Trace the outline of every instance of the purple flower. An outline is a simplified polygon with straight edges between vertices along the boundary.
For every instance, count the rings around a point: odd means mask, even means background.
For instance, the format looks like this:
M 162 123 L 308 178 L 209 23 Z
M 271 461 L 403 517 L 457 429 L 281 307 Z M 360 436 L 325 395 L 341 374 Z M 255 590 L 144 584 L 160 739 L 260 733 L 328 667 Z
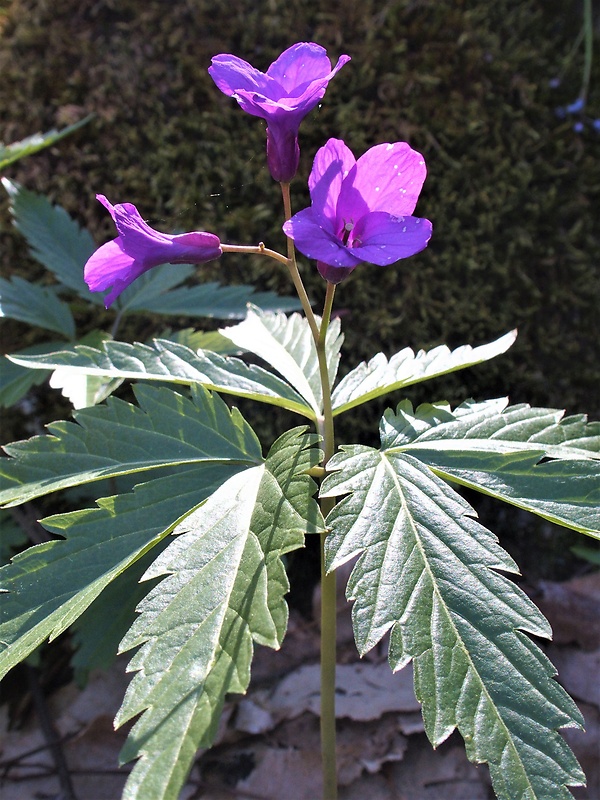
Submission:
M 112 287 L 104 302 L 106 309 L 134 281 L 149 269 L 165 263 L 184 264 L 203 263 L 219 257 L 222 253 L 219 239 L 215 234 L 203 232 L 191 232 L 178 235 L 168 235 L 152 229 L 141 217 L 136 207 L 129 203 L 113 205 L 103 195 L 96 195 L 97 199 L 109 210 L 119 234 L 117 238 L 101 246 L 88 260 L 84 268 L 84 278 L 91 292 L 102 291 Z
M 431 236 L 432 226 L 428 220 L 411 216 L 426 176 L 426 169 L 423 157 L 403 142 L 375 145 L 356 161 L 352 153 L 342 140 L 331 139 L 317 152 L 309 179 L 311 207 L 300 211 L 284 224 L 283 229 L 305 256 L 316 259 L 319 272 L 328 282 L 336 284 L 346 278 L 362 261 L 385 266 L 412 255 L 425 248 Z
M 329 82 L 351 57 L 342 54 L 333 70 L 324 48 L 314 43 L 298 43 L 287 49 L 271 64 L 266 73 L 260 72 L 245 61 L 233 55 L 225 54 L 215 56 L 208 71 L 217 86 L 223 93 L 236 99 L 242 109 L 252 115 L 263 118 L 267 123 L 267 161 L 272 177 L 277 181 L 287 183 L 293 178 L 297 171 L 299 160 L 298 129 L 302 120 L 323 98 Z

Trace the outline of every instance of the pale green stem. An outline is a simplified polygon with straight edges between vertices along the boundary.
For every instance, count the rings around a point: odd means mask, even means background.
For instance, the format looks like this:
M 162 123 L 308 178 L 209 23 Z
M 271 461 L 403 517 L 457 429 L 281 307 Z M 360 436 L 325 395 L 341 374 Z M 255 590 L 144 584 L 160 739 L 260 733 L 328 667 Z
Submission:
M 118 329 L 123 315 L 123 309 L 119 310 L 111 327 L 110 335 L 114 339 L 116 338 Z
M 266 256 L 274 259 L 288 266 L 288 258 L 282 254 L 281 254 L 266 247 L 262 241 L 257 246 L 241 245 L 221 244 L 221 248 L 222 252 L 253 254 Z
M 320 678 L 321 682 L 320 695 L 320 727 L 324 800 L 337 800 L 336 732 L 335 699 L 336 673 L 336 614 L 337 608 L 336 571 L 326 574 L 325 567 L 325 541 L 327 534 L 322 532 L 320 539 L 321 555 L 321 655 Z M 321 509 L 325 518 L 335 504 L 334 498 L 321 498 Z
M 297 266 L 293 240 L 287 237 L 287 264 L 290 275 L 295 287 L 315 342 L 317 342 L 319 335 L 319 327 L 317 323 L 307 294 Z M 290 187 L 289 183 L 280 183 L 284 208 L 284 216 L 286 221 L 292 217 L 291 206 Z
M 326 573 L 325 558 L 325 541 L 327 535 L 325 531 L 320 537 L 321 571 L 321 657 L 320 726 L 323 782 L 323 800 L 337 800 L 336 722 L 335 711 L 336 662 L 336 613 L 337 609 L 336 572 Z M 323 469 L 334 452 L 335 445 L 330 383 L 325 345 L 335 291 L 335 285 L 328 283 L 321 325 L 317 324 L 297 266 L 293 240 L 288 237 L 287 246 L 287 265 L 312 333 L 317 353 L 323 400 L 323 414 L 317 421 L 318 430 L 323 439 L 324 456 Z M 292 214 L 289 183 L 281 183 L 285 220 L 290 219 Z M 321 498 L 321 507 L 323 518 L 328 515 L 335 503 L 334 498 Z
M 326 296 L 319 334 L 316 344 L 323 398 L 323 434 L 325 455 L 324 460 L 324 467 L 335 451 L 333 414 L 331 398 L 331 390 L 326 353 L 326 340 L 328 327 L 330 322 L 332 306 L 335 293 L 335 285 L 327 282 Z
M 336 739 L 335 694 L 336 678 L 336 619 L 337 609 L 336 574 L 334 570 L 327 575 L 325 561 L 325 542 L 327 534 L 322 532 L 320 540 L 321 566 L 321 744 L 323 767 L 323 800 L 337 800 Z M 331 396 L 331 391 L 326 354 L 326 340 L 336 286 L 328 282 L 322 319 L 318 339 L 316 344 L 322 388 L 323 402 L 322 433 L 323 437 L 324 457 L 323 465 L 325 468 L 335 449 L 334 429 Z M 335 504 L 334 498 L 321 498 L 321 509 L 325 519 Z

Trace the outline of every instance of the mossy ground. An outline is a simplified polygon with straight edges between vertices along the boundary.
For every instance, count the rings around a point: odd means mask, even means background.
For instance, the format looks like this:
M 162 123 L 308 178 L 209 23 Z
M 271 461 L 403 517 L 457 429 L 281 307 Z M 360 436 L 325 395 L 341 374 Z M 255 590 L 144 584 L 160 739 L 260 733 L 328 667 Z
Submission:
M 600 137 L 589 129 L 574 133 L 573 120 L 557 118 L 555 107 L 575 100 L 581 81 L 582 53 L 565 63 L 581 25 L 581 8 L 575 3 L 446 0 L 318 1 L 310 0 L 177 0 L 169 4 L 155 0 L 13 0 L 0 15 L 0 131 L 6 143 L 96 113 L 96 120 L 59 145 L 9 168 L 7 175 L 51 197 L 92 230 L 99 242 L 112 235 L 110 219 L 93 195 L 101 191 L 113 201 L 135 202 L 145 217 L 164 230 L 206 229 L 217 232 L 225 241 L 284 247 L 278 189 L 264 165 L 264 125 L 217 91 L 206 71 L 213 54 L 232 51 L 264 69 L 283 49 L 298 40 L 323 43 L 334 60 L 342 52 L 353 56 L 301 129 L 302 167 L 292 190 L 296 210 L 307 202 L 306 178 L 315 152 L 330 136 L 343 138 L 357 155 L 379 141 L 406 140 L 424 154 L 430 172 L 416 212 L 433 220 L 435 233 L 426 251 L 391 268 L 361 267 L 339 290 L 337 300 L 346 335 L 344 370 L 382 350 L 389 355 L 407 344 L 415 348 L 485 342 L 517 326 L 521 335 L 511 352 L 491 363 L 412 390 L 413 401 L 510 395 L 511 400 L 600 415 L 600 203 Z M 257 284 L 289 294 L 288 275 L 262 260 L 230 256 L 201 270 L 207 278 Z M 2 271 L 40 276 L 1 206 Z M 339 425 L 340 440 L 374 441 L 378 418 L 373 410 Z M 311 264 L 302 267 L 309 294 L 320 304 L 324 284 Z M 595 59 L 588 108 L 600 116 L 600 60 Z M 27 340 L 25 327 L 7 327 L 6 341 Z M 567 66 L 564 80 L 556 90 L 548 83 Z M 270 410 L 262 424 L 273 424 Z

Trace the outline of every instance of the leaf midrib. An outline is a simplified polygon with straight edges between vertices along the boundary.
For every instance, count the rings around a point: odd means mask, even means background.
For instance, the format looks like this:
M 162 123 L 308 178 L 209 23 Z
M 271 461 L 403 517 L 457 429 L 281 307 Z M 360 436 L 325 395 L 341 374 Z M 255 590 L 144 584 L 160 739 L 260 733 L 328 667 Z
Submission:
M 505 734 L 506 746 L 510 746 L 521 766 L 521 770 L 534 797 L 535 793 L 522 759 L 513 741 L 508 728 L 498 711 L 473 661 L 453 620 L 446 603 L 438 587 L 437 581 L 426 557 L 418 532 L 417 527 L 414 523 L 412 514 L 408 513 L 408 520 L 421 555 L 424 567 L 430 579 L 435 593 L 451 628 L 465 656 L 470 669 L 477 678 L 481 692 L 486 698 L 494 712 Z M 385 467 L 389 472 L 396 487 L 403 507 L 408 508 L 402 488 L 395 472 L 390 463 L 386 451 L 384 462 Z M 454 727 L 460 729 L 455 708 L 454 713 Z M 441 512 L 445 513 L 443 509 L 436 503 Z M 430 502 L 436 502 L 430 497 Z
M 406 444 L 386 448 L 386 452 L 397 453 L 423 450 L 464 453 L 478 453 L 502 456 L 519 455 L 525 453 L 533 457 L 537 456 L 540 460 L 544 458 L 551 458 L 555 460 L 594 460 L 600 458 L 600 453 L 595 454 L 590 450 L 581 449 L 567 445 L 546 445 L 540 442 L 528 442 L 508 441 L 498 437 L 480 438 L 435 438 L 429 439 L 421 438 Z

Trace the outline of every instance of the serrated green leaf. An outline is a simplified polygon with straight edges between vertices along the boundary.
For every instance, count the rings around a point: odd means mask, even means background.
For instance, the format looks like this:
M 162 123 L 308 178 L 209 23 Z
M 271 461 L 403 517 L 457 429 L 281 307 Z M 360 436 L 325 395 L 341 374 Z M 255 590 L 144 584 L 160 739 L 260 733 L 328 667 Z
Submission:
M 219 330 L 222 334 L 230 339 L 245 352 L 251 352 L 263 359 L 283 376 L 304 398 L 318 417 L 322 412 L 322 391 L 317 353 L 313 337 L 307 320 L 299 314 L 293 314 L 288 318 L 282 313 L 266 313 L 257 308 L 249 308 L 247 318 L 238 325 Z M 330 385 L 333 385 L 337 373 L 343 336 L 340 332 L 340 322 L 337 318 L 332 320 L 328 328 L 325 345 Z
M 254 642 L 277 648 L 281 644 L 287 624 L 287 607 L 283 597 L 289 588 L 281 555 L 303 545 L 304 534 L 324 529 L 314 495 L 315 485 L 305 472 L 321 460 L 322 454 L 310 446 L 316 439 L 297 428 L 283 435 L 273 446 L 264 465 L 229 479 L 203 506 L 184 520 L 174 533 L 179 534 L 147 572 L 146 578 L 166 577 L 139 605 L 140 616 L 122 643 L 122 649 L 139 648 L 129 667 L 136 672 L 117 718 L 119 725 L 140 714 L 121 755 L 124 762 L 138 757 L 122 797 L 132 800 L 176 800 L 198 747 L 212 742 L 226 692 L 244 692 L 248 684 Z
M 58 333 L 69 339 L 73 339 L 75 335 L 75 323 L 68 304 L 59 299 L 54 288 L 31 283 L 17 276 L 13 276 L 10 281 L 0 278 L 0 316 L 20 321 Z
M 91 303 L 101 305 L 103 299 L 97 294 L 91 294 L 83 278 L 83 269 L 86 262 L 96 248 L 96 244 L 88 231 L 80 227 L 62 207 L 52 205 L 46 197 L 26 190 L 18 184 L 3 177 L 2 182 L 10 198 L 10 208 L 16 228 L 23 234 L 28 243 L 32 257 L 52 272 L 61 284 L 73 290 L 80 296 Z
M 81 409 L 99 404 L 109 397 L 122 383 L 122 379 L 109 379 L 99 376 L 82 374 L 79 370 L 73 370 L 67 367 L 58 369 L 53 372 L 50 378 L 49 384 L 51 388 L 60 390 L 62 395 L 70 401 L 74 409 Z
M 467 400 L 452 411 L 448 403 L 423 404 L 414 412 L 410 401 L 402 401 L 394 412 L 387 410 L 381 422 L 382 444 L 386 449 L 410 445 L 413 452 L 418 448 L 459 449 L 465 451 L 493 449 L 494 452 L 541 451 L 548 457 L 565 459 L 600 458 L 600 422 L 588 422 L 587 416 L 582 414 L 565 417 L 564 409 L 536 408 L 526 404 L 509 406 L 507 397 L 479 402 Z
M 98 507 L 49 517 L 41 521 L 46 530 L 66 538 L 34 546 L 16 556 L 10 564 L 0 570 L 0 679 L 46 639 L 54 639 L 74 622 L 113 580 L 164 539 L 182 517 L 201 503 L 220 485 L 239 470 L 240 466 L 225 463 L 195 465 L 140 485 L 130 494 L 97 500 Z
M 24 530 L 14 519 L 9 511 L 4 509 L 0 509 L 0 529 L 1 533 L 0 540 L 0 566 L 6 563 L 17 548 L 21 548 L 28 543 L 28 538 Z
M 135 563 L 114 579 L 71 626 L 72 643 L 76 650 L 71 659 L 75 680 L 80 685 L 84 685 L 91 670 L 109 668 L 117 656 L 119 644 L 136 619 L 135 609 L 152 587 L 152 582 L 140 583 L 141 578 L 153 561 L 166 547 L 169 537 L 165 537 Z
M 194 351 L 184 345 L 171 341 L 156 339 L 151 345 L 110 342 L 105 343 L 102 350 L 90 347 L 78 346 L 41 357 L 18 356 L 10 357 L 14 362 L 33 368 L 56 368 L 66 366 L 79 369 L 86 373 L 109 376 L 115 378 L 154 380 L 189 385 L 201 385 L 210 389 L 271 404 L 288 409 L 311 419 L 315 418 L 315 413 L 308 403 L 287 383 L 259 366 L 249 365 L 237 358 L 227 357 L 208 351 Z
M 59 389 L 62 395 L 70 401 L 74 409 L 82 409 L 90 406 L 97 405 L 105 400 L 123 383 L 122 379 L 86 374 L 78 370 L 73 370 L 67 367 L 55 369 L 50 377 L 49 384 L 51 388 Z M 110 335 L 104 331 L 92 330 L 79 340 L 79 344 L 95 347 L 101 346 L 103 342 L 111 340 Z
M 189 328 L 173 331 L 169 329 L 161 333 L 158 338 L 178 343 L 187 347 L 194 351 L 202 350 L 206 350 L 224 355 L 240 355 L 241 351 L 232 341 L 221 334 L 217 331 L 203 331 Z
M 167 263 L 147 271 L 137 278 L 134 283 L 127 287 L 115 302 L 115 307 L 122 311 L 135 311 L 148 310 L 147 303 L 164 294 L 168 295 L 171 289 L 179 285 L 194 274 L 196 266 L 188 264 L 179 264 L 175 265 Z
M 56 143 L 56 142 L 70 134 L 91 120 L 94 115 L 90 114 L 83 119 L 75 123 L 60 130 L 53 130 L 43 133 L 36 133 L 27 137 L 23 140 L 6 145 L 0 143 L 0 170 L 2 170 L 11 164 L 25 157 L 33 154 Z
M 12 362 L 4 356 L 0 356 L 0 407 L 7 408 L 16 404 L 24 397 L 31 388 L 44 382 L 50 374 L 50 370 L 37 370 L 27 369 Z M 36 345 L 19 352 L 24 355 L 32 355 L 48 351 L 48 345 Z M 49 349 L 56 349 L 60 344 L 54 341 Z
M 334 390 L 332 398 L 334 415 L 338 415 L 356 406 L 387 393 L 420 382 L 481 363 L 505 352 L 516 340 L 516 330 L 506 334 L 493 342 L 475 347 L 468 345 L 461 346 L 452 351 L 444 345 L 435 348 L 428 352 L 421 350 L 416 355 L 411 348 L 406 348 L 388 359 L 381 353 L 373 357 L 368 363 L 363 362 L 344 377 Z
M 296 310 L 300 305 L 298 300 L 290 297 L 280 297 L 272 292 L 255 292 L 254 287 L 246 285 L 224 286 L 215 282 L 175 288 L 198 270 L 195 266 L 172 265 L 167 264 L 147 272 L 122 294 L 120 300 L 120 307 L 129 311 L 144 311 L 166 315 L 223 319 L 241 319 L 246 316 L 248 303 L 252 303 L 265 309 Z
M 468 503 L 418 460 L 407 454 L 354 446 L 331 458 L 328 468 L 334 470 L 323 483 L 321 495 L 327 497 L 346 495 L 325 520 L 331 533 L 326 542 L 327 566 L 331 571 L 358 554 L 347 588 L 347 597 L 354 600 L 353 621 L 358 650 L 365 654 L 390 630 L 390 665 L 394 671 L 413 661 L 416 696 L 422 704 L 426 733 L 435 746 L 443 741 L 457 728 L 464 738 L 469 759 L 489 765 L 494 788 L 500 800 L 561 800 L 572 797 L 566 787 L 582 785 L 584 776 L 557 728 L 583 724 L 577 707 L 554 679 L 555 670 L 545 656 L 522 632 L 549 638 L 550 626 L 524 592 L 495 570 L 517 572 L 516 565 L 497 543 L 497 538 L 474 519 L 475 513 Z
M 0 459 L 0 505 L 16 505 L 50 492 L 124 474 L 141 473 L 161 468 L 208 462 L 232 462 L 241 466 L 253 466 L 262 461 L 260 444 L 251 428 L 236 409 L 230 411 L 220 398 L 199 387 L 193 389 L 190 400 L 169 389 L 138 385 L 135 389 L 139 407 L 111 397 L 106 405 L 87 408 L 75 414 L 76 423 L 58 422 L 48 426 L 51 436 L 35 436 L 29 440 L 8 445 L 4 448 L 11 459 Z
M 600 422 L 589 423 L 584 415 L 565 417 L 562 410 L 531 407 L 524 404 L 509 407 L 505 398 L 478 403 L 469 400 L 452 411 L 447 404 L 419 406 L 415 414 L 409 402 L 400 403 L 395 413 L 387 411 L 381 423 L 382 446 L 387 450 L 408 452 L 426 464 L 439 476 L 482 492 L 532 512 L 544 518 L 600 539 Z

